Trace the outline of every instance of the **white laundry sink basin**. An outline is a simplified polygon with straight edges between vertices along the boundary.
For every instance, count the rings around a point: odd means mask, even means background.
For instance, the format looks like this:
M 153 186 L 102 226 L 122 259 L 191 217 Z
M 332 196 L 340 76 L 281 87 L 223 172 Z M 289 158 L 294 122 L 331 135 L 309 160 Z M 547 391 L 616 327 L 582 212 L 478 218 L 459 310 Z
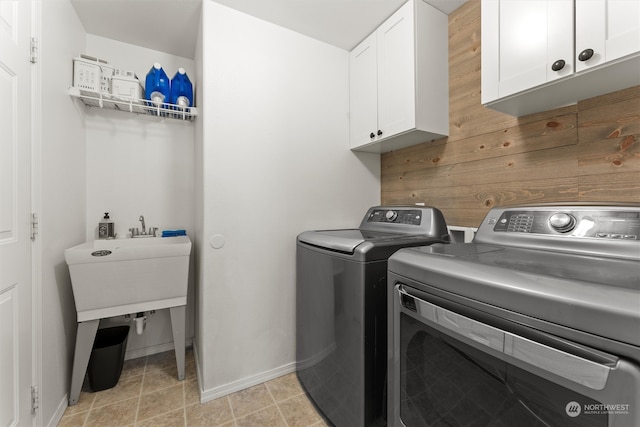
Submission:
M 76 307 L 78 314 L 78 322 L 146 311 L 185 305 L 187 294 L 189 259 L 192 244 L 187 236 L 162 238 L 98 240 L 87 242 L 65 250 L 65 259 L 69 267 Z

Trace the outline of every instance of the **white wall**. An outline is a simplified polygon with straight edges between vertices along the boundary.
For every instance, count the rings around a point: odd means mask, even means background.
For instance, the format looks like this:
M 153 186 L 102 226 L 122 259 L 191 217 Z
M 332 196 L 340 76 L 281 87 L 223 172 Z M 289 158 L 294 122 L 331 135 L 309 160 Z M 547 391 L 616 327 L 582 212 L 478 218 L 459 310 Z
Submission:
M 64 410 L 69 389 L 76 328 L 76 312 L 68 269 L 64 259 L 65 249 L 95 237 L 96 225 L 104 211 L 111 211 L 116 222 L 116 231 L 122 235 L 130 227 L 139 226 L 138 217 L 144 213 L 148 225 L 163 228 L 184 228 L 193 236 L 194 224 L 193 166 L 194 162 L 194 124 L 84 107 L 80 102 L 69 97 L 68 89 L 72 84 L 72 59 L 82 52 L 101 57 L 122 68 L 133 70 L 143 79 L 154 61 L 161 61 L 172 77 L 179 65 L 193 75 L 194 61 L 86 34 L 69 0 L 42 1 L 42 23 L 40 48 L 42 137 L 40 154 L 41 168 L 40 232 L 42 265 L 40 278 L 42 293 L 42 369 L 40 418 L 44 425 L 56 424 Z M 160 311 L 151 317 L 144 335 L 130 337 L 128 357 L 155 352 L 173 346 L 168 312 Z M 193 286 L 191 282 L 187 329 L 187 337 L 193 336 Z
M 67 92 L 72 80 L 71 58 L 84 50 L 85 38 L 84 30 L 68 0 L 41 1 L 42 13 L 42 24 L 40 42 L 40 67 L 42 71 L 41 100 L 41 170 L 40 231 L 39 235 L 42 261 L 40 282 L 42 295 L 42 380 L 40 396 L 40 415 L 45 426 L 60 416 L 66 405 L 66 395 L 69 389 L 76 325 L 76 313 L 68 270 L 64 258 L 64 249 L 83 242 L 85 235 L 86 201 L 85 134 L 82 114 Z
M 205 261 L 202 250 L 204 231 L 204 179 L 203 130 L 205 120 L 197 120 L 195 124 L 195 157 L 194 170 L 195 180 L 194 184 L 195 196 L 195 237 L 193 243 L 194 255 L 195 307 L 194 351 L 197 362 L 203 361 L 202 349 L 196 344 L 199 342 L 204 342 L 203 335 L 203 312 L 202 308 L 204 299 L 202 296 L 202 290 L 201 282 L 203 275 L 201 271 Z M 198 28 L 198 34 L 195 55 L 197 86 L 204 90 L 203 75 L 203 17 L 201 13 Z M 204 118 L 206 116 L 207 109 L 206 105 L 199 103 L 199 110 Z M 197 376 L 201 377 L 200 371 Z M 199 368 L 200 363 L 196 364 Z
M 204 399 L 227 393 L 293 369 L 295 358 L 295 236 L 306 229 L 356 227 L 367 208 L 379 202 L 379 155 L 356 155 L 348 149 L 348 52 L 205 0 L 203 6 L 203 36 L 202 59 L 204 86 L 201 91 L 202 106 L 206 108 L 202 137 L 197 140 L 203 153 L 202 179 L 203 183 L 203 229 L 198 234 L 201 263 L 199 267 L 199 325 L 198 342 Z M 226 243 L 221 249 L 214 249 L 208 245 L 209 238 L 217 234 L 224 236 Z
M 97 226 L 106 211 L 115 222 L 115 231 L 123 238 L 131 227 L 141 227 L 139 216 L 144 215 L 147 227 L 157 227 L 161 229 L 186 229 L 189 236 L 194 234 L 194 123 L 88 107 L 85 112 L 86 130 L 87 204 L 86 237 L 88 241 L 97 238 Z M 193 60 L 89 34 L 86 38 L 86 54 L 106 60 L 114 67 L 134 71 L 142 82 L 154 62 L 160 62 L 168 76 L 172 78 L 179 67 L 185 68 L 188 76 L 195 84 L 195 64 Z M 172 348 L 173 341 L 168 310 L 160 310 L 155 315 L 148 318 L 145 332 L 140 336 L 131 331 L 127 348 L 127 358 L 136 357 Z M 193 281 L 190 280 L 187 318 L 187 339 L 193 336 L 194 316 L 193 312 L 194 302 Z M 123 322 L 121 317 L 110 322 Z

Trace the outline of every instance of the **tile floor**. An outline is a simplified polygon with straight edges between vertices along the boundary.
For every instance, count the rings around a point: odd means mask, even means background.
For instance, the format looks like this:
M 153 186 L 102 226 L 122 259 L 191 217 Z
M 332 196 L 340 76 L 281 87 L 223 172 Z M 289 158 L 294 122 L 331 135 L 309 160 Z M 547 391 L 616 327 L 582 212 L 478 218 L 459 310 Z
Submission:
M 159 427 L 226 426 L 243 427 L 247 426 L 264 427 L 276 426 L 291 427 L 324 426 L 328 425 L 307 398 L 294 373 L 287 375 L 200 405 L 193 353 L 187 350 L 185 380 L 181 382 L 177 380 L 174 351 L 171 351 L 126 361 L 119 382 L 114 388 L 93 393 L 85 382 L 78 404 L 67 408 L 57 427 Z

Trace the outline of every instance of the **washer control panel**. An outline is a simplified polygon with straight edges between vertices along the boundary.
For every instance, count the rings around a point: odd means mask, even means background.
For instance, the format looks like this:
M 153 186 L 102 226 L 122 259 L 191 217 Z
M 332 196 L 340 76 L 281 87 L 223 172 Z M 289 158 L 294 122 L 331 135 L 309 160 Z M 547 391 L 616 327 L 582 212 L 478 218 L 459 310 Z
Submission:
M 636 210 L 588 210 L 567 208 L 569 209 L 529 210 L 504 210 L 498 218 L 488 218 L 488 225 L 493 225 L 493 232 L 523 233 L 575 237 L 586 237 L 606 239 L 640 240 L 640 212 Z
M 393 223 L 397 224 L 420 225 L 422 221 L 422 211 L 419 209 L 399 209 L 390 208 L 388 209 L 375 209 L 370 212 L 366 220 L 369 223 Z
M 411 235 L 430 236 L 445 241 L 449 241 L 449 236 L 445 220 L 443 214 L 437 208 L 424 206 L 401 205 L 390 205 L 388 206 L 375 206 L 368 209 L 363 218 L 358 228 L 361 230 L 384 233 L 390 233 L 390 235 Z

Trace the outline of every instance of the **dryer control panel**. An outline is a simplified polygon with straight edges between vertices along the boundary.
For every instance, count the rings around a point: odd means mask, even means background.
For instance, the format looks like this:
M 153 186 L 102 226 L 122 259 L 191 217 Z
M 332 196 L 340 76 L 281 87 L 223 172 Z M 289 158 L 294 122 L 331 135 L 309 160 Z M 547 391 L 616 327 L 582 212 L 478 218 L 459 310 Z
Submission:
M 640 260 L 640 204 L 601 205 L 591 204 L 569 204 L 567 205 L 548 205 L 493 208 L 486 216 L 478 229 L 473 242 L 504 246 L 509 246 L 547 250 L 557 252 L 570 252 Z
M 540 234 L 561 235 L 575 237 L 587 237 L 611 239 L 617 239 L 638 240 L 640 235 L 640 212 L 634 211 L 607 211 L 589 210 L 554 209 L 545 211 L 533 210 L 509 210 L 502 213 L 499 218 L 490 221 L 496 221 L 492 231 L 499 232 L 514 232 Z

